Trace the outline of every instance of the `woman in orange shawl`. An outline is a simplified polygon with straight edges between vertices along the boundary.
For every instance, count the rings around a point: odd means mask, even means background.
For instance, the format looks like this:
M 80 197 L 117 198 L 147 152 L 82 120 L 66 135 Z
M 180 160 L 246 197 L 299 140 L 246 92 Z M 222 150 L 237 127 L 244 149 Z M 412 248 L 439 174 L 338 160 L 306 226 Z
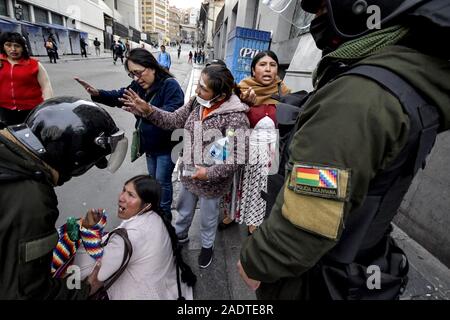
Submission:
M 261 191 L 267 191 L 267 175 L 271 172 L 276 172 L 275 166 L 277 153 L 276 116 L 276 105 L 278 101 L 272 98 L 273 95 L 284 95 L 290 93 L 290 90 L 278 76 L 278 59 L 275 53 L 271 51 L 264 51 L 259 53 L 253 58 L 251 66 L 251 76 L 242 80 L 239 84 L 242 93 L 240 99 L 249 105 L 250 109 L 247 115 L 250 122 L 250 127 L 254 129 L 250 137 L 249 163 L 234 182 L 238 181 L 237 185 L 234 185 L 232 193 L 228 200 L 234 199 L 229 205 L 225 205 L 224 218 L 219 225 L 219 229 L 224 229 L 236 222 L 247 224 L 249 233 L 253 232 L 263 221 L 266 209 L 266 202 L 261 197 Z

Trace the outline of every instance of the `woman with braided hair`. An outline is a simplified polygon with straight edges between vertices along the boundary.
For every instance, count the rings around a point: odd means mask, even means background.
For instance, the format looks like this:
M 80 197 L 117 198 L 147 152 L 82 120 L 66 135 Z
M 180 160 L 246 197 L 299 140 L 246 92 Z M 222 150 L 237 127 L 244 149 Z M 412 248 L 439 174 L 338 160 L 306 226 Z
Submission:
M 193 298 L 192 288 L 196 281 L 196 277 L 192 272 L 189 266 L 183 261 L 177 241 L 175 230 L 166 216 L 159 207 L 160 187 L 157 181 L 149 175 L 138 175 L 126 181 L 119 196 L 118 205 L 118 217 L 123 220 L 117 229 L 125 229 L 126 236 L 131 244 L 132 250 L 131 256 L 123 271 L 112 284 L 108 285 L 108 281 L 123 266 L 124 254 L 127 250 L 126 239 L 115 233 L 103 244 L 101 258 L 97 260 L 101 264 L 95 279 L 96 270 L 92 273 L 95 263 L 92 245 L 95 241 L 87 240 L 83 237 L 84 230 L 101 230 L 104 225 L 104 217 L 103 210 L 89 210 L 85 218 L 80 221 L 80 232 L 83 245 L 79 247 L 73 263 L 80 267 L 82 278 L 92 272 L 89 276 L 94 285 L 100 287 L 104 281 L 109 300 L 162 300 L 189 299 Z

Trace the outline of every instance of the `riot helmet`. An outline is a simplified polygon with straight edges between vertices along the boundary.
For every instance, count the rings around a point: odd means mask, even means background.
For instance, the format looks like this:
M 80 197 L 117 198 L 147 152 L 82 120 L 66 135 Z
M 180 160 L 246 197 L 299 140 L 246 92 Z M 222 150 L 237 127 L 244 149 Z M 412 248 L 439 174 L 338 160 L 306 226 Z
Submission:
M 411 11 L 430 0 L 302 0 L 301 5 L 304 10 L 310 13 L 317 14 L 323 4 L 326 6 L 326 13 L 315 18 L 311 23 L 311 33 L 317 42 L 324 42 L 317 46 L 322 50 L 326 44 L 333 49 L 343 42 L 360 37 L 368 33 L 389 25 L 395 22 L 399 16 Z M 324 27 L 326 23 L 329 27 Z
M 59 173 L 58 185 L 62 184 L 72 177 L 81 175 L 95 165 L 100 168 L 107 168 L 113 173 L 121 166 L 127 151 L 128 143 L 123 131 L 118 128 L 109 114 L 95 103 L 75 97 L 64 96 L 46 100 L 32 111 L 23 124 L 8 127 L 9 131 L 33 153 Z

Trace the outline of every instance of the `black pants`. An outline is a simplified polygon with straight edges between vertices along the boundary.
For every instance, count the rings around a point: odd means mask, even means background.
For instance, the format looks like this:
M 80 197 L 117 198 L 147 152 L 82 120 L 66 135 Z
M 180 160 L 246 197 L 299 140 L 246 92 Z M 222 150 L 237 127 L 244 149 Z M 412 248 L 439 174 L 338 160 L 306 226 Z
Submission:
M 81 54 L 82 58 L 83 56 L 87 58 L 87 52 L 85 48 L 81 48 Z
M 55 64 L 56 62 L 57 64 L 56 60 L 56 52 L 49 51 L 48 54 L 48 55 L 50 59 L 50 62 L 51 64 L 53 60 Z
M 32 110 L 11 110 L 1 107 L 0 108 L 0 128 L 7 126 L 23 123 L 24 123 L 28 115 Z

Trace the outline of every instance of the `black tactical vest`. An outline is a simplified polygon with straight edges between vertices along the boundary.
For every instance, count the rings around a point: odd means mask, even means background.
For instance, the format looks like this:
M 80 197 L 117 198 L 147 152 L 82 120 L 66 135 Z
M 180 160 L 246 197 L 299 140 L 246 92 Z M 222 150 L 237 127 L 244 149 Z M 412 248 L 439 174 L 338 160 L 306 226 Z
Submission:
M 394 161 L 384 170 L 376 174 L 370 183 L 368 193 L 361 207 L 350 213 L 346 221 L 345 228 L 338 244 L 327 254 L 327 258 L 340 263 L 350 263 L 359 258 L 364 258 L 364 254 L 379 243 L 384 236 L 390 232 L 390 223 L 397 212 L 406 193 L 415 175 L 420 167 L 424 168 L 426 158 L 434 144 L 439 126 L 439 115 L 435 107 L 431 105 L 409 84 L 398 75 L 384 68 L 370 65 L 360 65 L 338 76 L 355 75 L 364 77 L 376 82 L 387 91 L 398 98 L 410 120 L 410 128 L 407 143 Z

